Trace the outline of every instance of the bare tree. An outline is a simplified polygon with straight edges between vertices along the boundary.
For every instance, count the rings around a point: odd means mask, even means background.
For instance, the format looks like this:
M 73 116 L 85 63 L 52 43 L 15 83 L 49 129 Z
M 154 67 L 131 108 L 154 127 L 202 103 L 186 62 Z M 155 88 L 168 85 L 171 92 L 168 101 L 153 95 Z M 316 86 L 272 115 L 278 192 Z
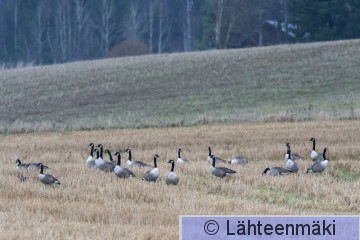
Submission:
M 259 34 L 259 46 L 263 46 L 263 24 L 264 18 L 263 20 L 264 13 L 264 9 L 263 0 L 260 0 L 259 3 L 259 24 L 258 28 Z
M 45 24 L 46 28 L 46 37 L 45 39 L 46 43 L 49 47 L 49 55 L 51 56 L 53 63 L 57 63 L 58 62 L 58 58 L 56 50 L 55 43 L 57 39 L 55 38 L 57 35 L 58 34 L 54 34 L 52 25 L 53 17 L 49 17 L 51 16 L 47 17 Z M 46 8 L 45 12 L 49 13 L 50 12 L 49 1 L 46 1 Z
M 110 47 L 111 41 L 112 41 L 116 31 L 116 26 L 114 20 L 113 22 L 114 7 L 113 2 L 110 0 L 102 0 L 101 9 L 101 24 L 100 28 L 101 38 L 101 48 L 102 56 L 105 56 L 108 52 Z
M 169 21 L 167 0 L 159 0 L 159 10 L 158 33 L 158 52 L 159 54 L 162 53 L 169 39 L 170 35 L 170 28 Z
M 193 4 L 193 0 L 185 0 L 185 20 L 183 25 L 183 29 L 184 47 L 184 51 L 191 51 L 191 43 L 192 39 L 191 30 L 191 13 Z
M 35 44 L 36 51 L 35 60 L 36 64 L 41 65 L 42 63 L 42 53 L 44 41 L 43 42 L 43 37 L 42 37 L 46 29 L 45 28 L 43 24 L 43 1 L 41 0 L 39 0 L 36 10 L 34 29 L 33 31 Z
M 68 0 L 64 0 L 57 2 L 55 14 L 54 18 L 55 32 L 54 34 L 56 39 L 53 45 L 54 51 L 58 53 L 59 57 L 58 58 L 60 62 L 65 62 L 71 59 L 71 55 L 70 55 L 72 48 L 71 44 L 72 42 L 72 35 L 70 23 L 71 22 L 70 17 L 70 8 Z
M 142 35 L 145 31 L 144 14 L 143 7 L 144 9 L 142 0 L 131 0 L 129 6 L 128 23 L 126 26 L 128 34 L 128 38 L 136 40 L 140 40 Z
M 13 0 L 14 8 L 14 38 L 14 46 L 13 59 L 15 65 L 17 63 L 18 45 L 18 0 Z
M 217 48 L 221 48 L 221 44 L 220 40 L 221 35 L 222 19 L 224 4 L 224 0 L 217 0 L 217 5 L 216 18 L 215 35 L 215 44 Z
M 283 7 L 283 16 L 285 28 L 285 37 L 284 42 L 286 43 L 288 42 L 289 28 L 289 20 L 288 11 L 289 13 L 288 6 L 288 0 L 281 0 Z
M 89 24 L 88 24 L 91 12 L 90 9 L 89 5 L 90 5 L 88 0 L 74 0 L 75 7 L 76 27 L 76 37 L 74 37 L 74 41 L 75 41 L 73 45 L 75 46 L 76 58 L 78 59 L 82 58 L 81 53 L 82 46 L 87 46 L 86 42 L 88 38 L 88 32 Z
M 158 29 L 159 32 L 158 37 L 158 53 L 161 54 L 162 52 L 162 42 L 163 26 L 163 5 L 161 0 L 159 2 L 159 19 L 158 24 L 159 22 Z
M 236 16 L 232 11 L 230 17 L 229 15 L 229 20 L 228 27 L 226 33 L 224 44 L 224 45 L 226 48 L 229 44 L 230 38 L 233 31 L 235 22 L 236 20 Z
M 148 0 L 149 6 L 149 45 L 150 53 L 154 52 L 153 51 L 153 35 L 154 29 L 153 31 L 154 17 L 154 0 Z

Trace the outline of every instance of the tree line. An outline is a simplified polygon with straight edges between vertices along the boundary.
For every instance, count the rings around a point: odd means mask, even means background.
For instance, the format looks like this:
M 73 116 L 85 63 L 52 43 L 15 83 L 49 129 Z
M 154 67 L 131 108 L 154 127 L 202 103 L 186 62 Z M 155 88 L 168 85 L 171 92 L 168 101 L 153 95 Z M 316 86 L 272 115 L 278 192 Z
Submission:
M 109 56 L 109 51 L 126 40 L 145 44 L 150 54 L 158 54 L 166 52 L 184 52 L 188 51 L 227 48 L 237 48 L 294 42 L 302 42 L 358 38 L 360 33 L 360 1 L 356 0 L 94 0 L 0 0 L 0 65 L 5 68 L 17 67 L 21 64 L 39 65 L 61 63 L 71 61 L 103 58 Z

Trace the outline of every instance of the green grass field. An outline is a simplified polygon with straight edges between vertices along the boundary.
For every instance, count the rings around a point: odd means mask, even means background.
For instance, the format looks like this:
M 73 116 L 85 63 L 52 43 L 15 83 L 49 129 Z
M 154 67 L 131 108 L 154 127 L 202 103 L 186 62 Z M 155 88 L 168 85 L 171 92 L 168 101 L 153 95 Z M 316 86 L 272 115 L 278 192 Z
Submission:
M 30 132 L 36 130 L 72 130 L 182 126 L 215 123 L 309 120 L 351 119 L 359 117 L 360 67 L 360 40 L 331 42 L 233 50 L 221 50 L 201 52 L 133 57 L 69 63 L 60 65 L 33 67 L 2 71 L 0 75 L 0 132 Z

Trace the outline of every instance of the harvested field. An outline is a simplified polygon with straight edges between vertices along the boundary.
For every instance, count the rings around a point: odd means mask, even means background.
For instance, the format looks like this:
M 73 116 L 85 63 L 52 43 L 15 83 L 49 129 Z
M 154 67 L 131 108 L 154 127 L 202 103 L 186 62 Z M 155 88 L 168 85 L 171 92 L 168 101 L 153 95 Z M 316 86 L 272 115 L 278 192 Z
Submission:
M 178 235 L 178 222 L 180 214 L 237 214 L 241 215 L 296 214 L 304 215 L 337 214 L 360 215 L 360 166 L 359 162 L 360 150 L 360 121 L 322 121 L 320 122 L 308 122 L 219 125 L 176 128 L 111 130 L 56 133 L 43 133 L 4 135 L 0 138 L 2 149 L 0 156 L 0 199 L 1 239 L 32 239 L 36 238 L 55 239 L 176 239 Z M 160 180 L 154 184 L 141 181 L 144 169 L 135 169 L 136 177 L 132 179 L 118 179 L 115 175 L 87 169 L 85 164 L 88 154 L 90 142 L 100 143 L 114 151 L 132 148 L 134 158 L 152 163 L 152 154 L 159 153 Z M 207 146 L 211 146 L 214 154 L 229 159 L 232 155 L 241 154 L 249 159 L 249 164 L 245 166 L 225 165 L 237 171 L 236 175 L 223 180 L 212 177 L 207 160 Z M 17 157 L 26 162 L 41 162 L 52 168 L 45 172 L 55 175 L 61 182 L 60 186 L 45 186 L 36 179 L 37 172 L 28 173 L 29 180 L 21 183 L 14 163 Z M 284 164 L 285 142 L 291 142 L 293 151 L 303 156 L 303 160 L 299 161 L 300 172 L 294 175 L 278 177 L 261 176 L 264 167 Z M 328 146 L 329 168 L 322 174 L 305 174 L 306 168 L 311 165 L 309 154 L 311 147 L 310 137 L 316 137 L 318 150 Z M 183 166 L 175 165 L 175 171 L 180 177 L 179 186 L 166 186 L 164 179 L 170 168 L 167 160 L 177 158 L 177 149 L 180 145 L 183 150 L 183 155 L 193 162 L 189 165 Z M 122 153 L 123 165 L 126 165 L 127 153 Z

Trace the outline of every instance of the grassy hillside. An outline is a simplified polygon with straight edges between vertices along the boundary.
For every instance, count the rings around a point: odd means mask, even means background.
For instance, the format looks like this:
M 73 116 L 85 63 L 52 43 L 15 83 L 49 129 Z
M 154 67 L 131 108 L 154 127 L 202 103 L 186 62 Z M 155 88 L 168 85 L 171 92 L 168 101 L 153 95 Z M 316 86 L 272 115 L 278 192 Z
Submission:
M 178 126 L 222 122 L 303 120 L 310 119 L 325 119 L 358 118 L 360 108 L 360 67 L 360 41 L 347 41 L 305 44 L 234 50 L 222 50 L 202 52 L 134 57 L 70 63 L 66 64 L 0 71 L 0 132 L 20 132 L 36 130 L 52 130 L 143 127 L 156 126 Z
M 285 215 L 360 215 L 360 167 L 359 162 L 360 148 L 360 121 L 351 121 L 241 124 L 176 128 L 148 129 L 128 129 L 104 131 L 91 131 L 56 133 L 12 134 L 0 138 L 0 207 L 1 211 L 0 239 L 119 239 L 178 239 L 179 215 L 214 215 L 266 215 L 270 214 Z M 115 151 L 130 147 L 134 158 L 151 164 L 151 155 L 157 152 L 160 156 L 158 163 L 161 178 L 155 183 L 148 183 L 140 180 L 147 169 L 133 169 L 137 176 L 132 179 L 119 179 L 112 173 L 106 174 L 98 170 L 92 171 L 86 168 L 85 163 L 89 150 L 87 146 L 90 142 L 103 143 L 105 147 Z M 235 175 L 223 180 L 211 176 L 207 161 L 207 146 L 212 146 L 213 153 L 226 159 L 238 154 L 246 156 L 249 160 L 248 166 L 224 165 L 237 171 Z M 36 178 L 38 172 L 28 172 L 29 181 L 21 183 L 14 163 L 17 156 L 25 162 L 40 161 L 52 168 L 45 171 L 54 175 L 61 181 L 61 185 L 56 187 L 44 186 Z M 262 176 L 262 171 L 269 166 L 284 166 L 285 143 L 289 141 L 292 145 L 292 149 L 304 157 L 299 162 L 299 172 L 293 175 L 280 177 Z M 311 136 L 317 137 L 317 146 L 318 150 L 328 147 L 329 167 L 321 174 L 306 174 L 306 169 L 312 164 L 309 154 L 312 143 L 308 141 Z M 180 177 L 179 186 L 166 186 L 164 179 L 171 167 L 166 161 L 177 157 L 177 147 L 182 146 L 183 156 L 191 160 L 191 164 L 185 166 L 175 165 L 175 171 Z M 126 166 L 127 155 L 122 153 L 122 164 Z

